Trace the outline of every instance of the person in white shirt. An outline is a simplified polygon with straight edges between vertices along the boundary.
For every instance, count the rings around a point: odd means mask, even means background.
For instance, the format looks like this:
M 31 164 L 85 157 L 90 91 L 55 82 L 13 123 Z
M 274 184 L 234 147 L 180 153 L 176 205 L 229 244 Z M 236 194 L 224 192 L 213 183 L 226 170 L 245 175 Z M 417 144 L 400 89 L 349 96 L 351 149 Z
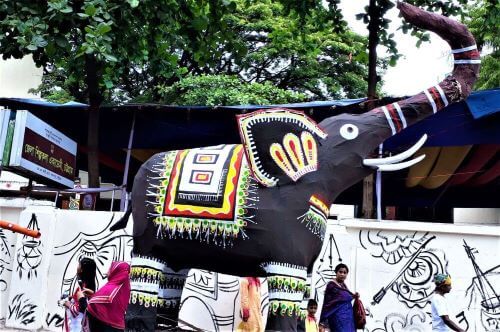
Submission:
M 449 310 L 447 301 L 444 295 L 451 291 L 451 277 L 447 274 L 436 274 L 434 280 L 436 286 L 434 294 L 431 300 L 432 327 L 432 331 L 445 332 L 451 331 L 466 332 L 461 328 L 449 318 L 450 311 Z

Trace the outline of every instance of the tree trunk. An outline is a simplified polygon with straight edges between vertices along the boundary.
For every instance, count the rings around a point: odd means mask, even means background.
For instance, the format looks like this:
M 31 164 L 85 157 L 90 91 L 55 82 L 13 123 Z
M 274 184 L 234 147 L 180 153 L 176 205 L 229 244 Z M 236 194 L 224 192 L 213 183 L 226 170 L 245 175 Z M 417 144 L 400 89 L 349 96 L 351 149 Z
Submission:
M 380 11 L 376 4 L 376 0 L 370 0 L 368 13 L 369 15 L 369 22 L 368 27 L 369 33 L 368 50 L 369 54 L 368 75 L 368 87 L 367 96 L 369 100 L 377 98 L 376 90 L 377 84 L 377 73 L 376 69 L 377 63 L 377 46 L 379 41 L 378 32 L 380 25 Z
M 88 131 L 87 135 L 88 155 L 88 163 L 89 187 L 94 188 L 100 187 L 99 176 L 99 162 L 98 155 L 99 133 L 99 111 L 100 105 L 103 99 L 98 83 L 98 65 L 93 55 L 86 55 L 85 59 L 86 81 L 89 104 L 88 117 Z
M 376 91 L 378 79 L 377 76 L 377 46 L 379 41 L 378 32 L 380 24 L 380 11 L 377 6 L 376 0 L 370 0 L 368 12 L 370 20 L 368 26 L 369 33 L 368 50 L 369 54 L 368 75 L 368 87 L 367 96 L 369 109 L 374 107 L 372 100 L 378 98 Z M 362 213 L 363 218 L 373 218 L 374 212 L 373 204 L 374 200 L 373 198 L 374 194 L 373 185 L 373 175 L 370 175 L 363 180 L 363 190 Z

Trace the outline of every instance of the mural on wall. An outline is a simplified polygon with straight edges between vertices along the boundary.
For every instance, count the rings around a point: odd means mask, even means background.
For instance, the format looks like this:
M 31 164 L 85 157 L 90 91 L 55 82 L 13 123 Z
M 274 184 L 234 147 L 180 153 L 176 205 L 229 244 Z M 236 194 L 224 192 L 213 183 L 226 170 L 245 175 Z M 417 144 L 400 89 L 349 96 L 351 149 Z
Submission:
M 8 312 L 8 320 L 15 320 L 19 322 L 23 325 L 29 325 L 35 321 L 35 310 L 38 306 L 32 302 L 29 295 L 23 294 L 22 293 L 14 296 L 13 300 L 10 302 Z
M 92 259 L 96 262 L 97 270 L 97 279 L 96 287 L 99 288 L 99 283 L 104 277 L 112 261 L 117 260 L 130 260 L 130 254 L 132 247 L 132 237 L 124 232 L 110 232 L 108 230 L 114 219 L 114 213 L 108 223 L 100 225 L 100 229 L 94 230 L 94 232 L 79 232 L 75 237 L 60 245 L 55 245 L 53 254 L 55 257 L 62 256 L 66 256 L 63 276 L 61 284 L 61 289 L 60 294 L 72 294 L 78 285 L 77 284 L 76 268 L 79 260 L 83 257 L 87 257 Z
M 115 213 L 102 213 L 98 218 L 90 212 L 83 214 L 73 211 L 58 215 L 58 222 L 56 230 L 50 275 L 54 281 L 50 287 L 49 296 L 44 327 L 56 331 L 60 330 L 63 323 L 64 310 L 56 305 L 62 294 L 73 294 L 78 284 L 76 273 L 78 262 L 82 257 L 87 257 L 92 259 L 96 262 L 97 288 L 104 283 L 104 277 L 110 265 L 113 260 L 122 260 L 129 261 L 132 247 L 132 237 L 124 230 L 110 232 L 109 228 L 115 219 Z
M 27 279 L 31 279 L 37 276 L 37 271 L 41 263 L 42 259 L 42 251 L 43 246 L 41 238 L 34 238 L 24 235 L 23 234 L 22 241 L 22 246 L 17 249 L 16 256 L 16 260 L 17 264 L 16 269 L 19 275 L 19 278 L 22 279 L 24 275 Z M 30 229 L 40 230 L 40 229 L 36 215 L 33 212 L 31 219 L 26 227 Z
M 234 330 L 241 320 L 240 313 L 240 278 L 238 277 L 213 272 L 205 270 L 191 269 L 186 280 L 182 295 L 179 319 L 179 326 L 182 326 L 183 322 L 189 322 L 189 324 L 210 331 L 223 331 Z M 262 315 L 266 318 L 269 303 L 269 299 L 267 287 L 267 279 L 261 277 L 261 301 Z M 196 317 L 192 314 L 196 312 Z
M 331 281 L 335 276 L 334 270 L 337 264 L 342 262 L 341 255 L 336 241 L 334 235 L 330 232 L 328 239 L 325 244 L 321 253 L 318 258 L 320 262 L 315 271 L 315 275 L 314 292 L 311 293 L 313 298 L 318 302 L 321 295 L 322 296 L 324 289 L 330 280 Z M 334 256 L 336 252 L 336 261 Z
M 14 249 L 14 245 L 9 239 L 3 229 L 0 229 L 0 292 L 4 292 L 7 288 L 10 281 L 7 278 L 7 272 L 12 272 L 11 266 L 12 254 Z
M 48 273 L 49 267 L 51 263 L 51 256 L 56 220 L 54 210 L 49 208 L 38 208 L 34 207 L 25 209 L 20 215 L 19 222 L 21 226 L 41 231 L 43 235 L 40 239 L 35 239 L 25 236 L 16 235 L 16 240 L 15 253 L 13 256 L 13 272 L 11 276 L 11 281 L 8 292 L 8 303 L 6 319 L 6 327 L 26 329 L 37 329 L 41 328 L 45 319 L 44 309 L 47 302 L 47 285 L 51 279 L 49 278 Z
M 8 292 L 11 282 L 11 278 L 14 264 L 15 248 L 18 235 L 16 233 L 2 229 L 0 229 L 0 319 L 5 319 L 8 312 Z M 0 208 L 0 218 L 3 220 L 8 220 L 15 223 L 19 223 L 19 214 L 22 209 L 8 209 L 7 211 Z
M 447 273 L 447 262 L 445 254 L 442 250 L 424 248 L 435 238 L 427 233 L 415 232 L 407 235 L 395 234 L 394 232 L 372 231 L 360 230 L 359 234 L 360 244 L 374 257 L 383 259 L 387 263 L 391 265 L 405 262 L 392 279 L 373 296 L 373 305 L 380 303 L 390 289 L 397 294 L 398 300 L 403 303 L 409 308 L 417 307 L 424 308 L 429 302 L 434 290 L 433 278 L 436 273 Z
M 469 296 L 468 308 L 470 309 L 474 304 L 479 303 L 480 307 L 480 316 L 482 325 L 486 331 L 496 331 L 500 330 L 500 264 L 488 270 L 484 271 L 481 269 L 476 260 L 475 256 L 479 251 L 469 246 L 464 239 L 463 246 L 468 258 L 470 259 L 475 275 L 472 279 L 470 286 L 467 289 L 467 296 Z
M 9 232 L 0 231 L 0 281 L 0 290 L 2 294 L 1 308 L 6 327 L 31 330 L 43 328 L 53 331 L 60 331 L 64 320 L 64 310 L 57 304 L 63 294 L 72 294 L 77 284 L 76 275 L 77 261 L 84 256 L 94 259 L 97 265 L 97 285 L 101 284 L 112 260 L 130 260 L 132 246 L 131 227 L 113 232 L 108 229 L 114 221 L 115 213 L 109 212 L 79 211 L 58 210 L 51 207 L 41 206 L 32 206 L 19 213 L 18 223 L 24 227 L 40 230 L 43 235 L 37 240 Z
M 379 327 L 371 330 L 371 332 L 421 332 L 428 331 L 431 323 L 431 319 L 428 313 L 425 312 L 418 308 L 413 308 L 405 314 L 397 313 L 391 313 L 386 316 L 384 320 L 383 327 Z M 370 331 L 369 329 L 365 329 L 365 331 Z

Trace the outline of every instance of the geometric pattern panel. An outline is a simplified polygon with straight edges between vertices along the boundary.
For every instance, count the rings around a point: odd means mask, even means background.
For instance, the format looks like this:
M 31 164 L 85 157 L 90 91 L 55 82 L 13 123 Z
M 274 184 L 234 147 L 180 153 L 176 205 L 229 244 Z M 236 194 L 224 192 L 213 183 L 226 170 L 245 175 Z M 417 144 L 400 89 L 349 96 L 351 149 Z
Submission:
M 188 239 L 199 239 L 209 242 L 210 238 L 215 239 L 211 243 L 216 243 L 224 246 L 239 235 L 246 237 L 244 229 L 248 222 L 254 222 L 256 204 L 258 200 L 257 193 L 258 185 L 251 175 L 242 145 L 219 145 L 217 146 L 167 152 L 159 164 L 154 167 L 158 176 L 149 179 L 149 190 L 150 196 L 154 196 L 155 200 L 149 203 L 154 205 L 154 213 L 150 213 L 150 218 L 159 228 L 158 236 L 167 236 L 171 238 L 186 234 Z

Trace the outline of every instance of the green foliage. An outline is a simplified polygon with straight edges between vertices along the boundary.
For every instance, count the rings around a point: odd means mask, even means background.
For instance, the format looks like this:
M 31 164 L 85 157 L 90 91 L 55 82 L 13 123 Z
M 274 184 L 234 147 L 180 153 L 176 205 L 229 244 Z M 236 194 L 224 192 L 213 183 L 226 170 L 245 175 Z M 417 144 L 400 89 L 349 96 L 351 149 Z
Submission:
M 237 74 L 243 81 L 262 82 L 270 82 L 278 87 L 307 94 L 312 99 L 321 99 L 364 96 L 366 89 L 366 72 L 367 58 L 357 56 L 366 52 L 366 39 L 343 28 L 345 21 L 332 20 L 332 13 L 338 13 L 337 9 L 326 8 L 322 6 L 308 8 L 307 15 L 302 15 L 288 9 L 279 2 L 268 0 L 256 0 L 252 1 L 238 0 L 236 10 L 224 17 L 230 29 L 237 33 L 234 43 L 247 51 L 239 56 L 223 57 L 217 67 L 212 73 Z M 225 54 L 231 54 L 231 50 L 227 48 Z M 294 5 L 299 6 L 299 1 Z
M 187 73 L 191 65 L 210 65 L 220 56 L 219 45 L 224 44 L 234 34 L 219 23 L 223 14 L 234 9 L 235 3 L 229 0 L 176 1 L 170 0 L 81 0 L 77 1 L 61 0 L 35 1 L 14 0 L 0 2 L 0 51 L 4 59 L 11 57 L 20 58 L 27 54 L 32 54 L 36 64 L 43 67 L 47 75 L 57 71 L 54 90 L 63 89 L 80 101 L 89 102 L 89 88 L 97 89 L 97 98 L 112 100 L 118 95 L 135 96 L 158 84 L 176 80 Z M 41 91 L 45 91 L 50 87 L 44 87 Z
M 479 78 L 476 82 L 474 88 L 478 90 L 500 87 L 500 3 L 497 1 L 479 0 L 467 7 L 468 11 L 464 22 L 473 34 L 476 40 L 479 49 L 483 51 L 491 51 L 491 54 L 483 56 L 481 66 Z
M 160 92 L 163 97 L 161 102 L 173 105 L 204 105 L 208 106 L 229 105 L 241 105 L 254 104 L 258 105 L 290 103 L 305 101 L 306 97 L 305 95 L 286 90 L 281 89 L 268 82 L 262 83 L 244 83 L 235 76 L 219 75 L 203 75 L 199 76 L 188 76 L 175 83 L 171 86 L 160 88 Z
M 13 1 L 0 4 L 0 51 L 6 59 L 12 56 L 18 58 L 31 53 L 38 65 L 43 67 L 46 78 L 39 89 L 43 97 L 60 96 L 63 90 L 77 101 L 88 102 L 87 83 L 89 57 L 95 60 L 98 89 L 104 100 L 119 102 L 130 100 L 156 101 L 161 97 L 159 88 L 171 85 L 187 75 L 218 74 L 236 75 L 244 82 L 269 82 L 277 87 L 307 94 L 312 99 L 319 99 L 363 96 L 366 89 L 366 39 L 346 30 L 335 0 L 326 9 L 319 1 L 223 0 L 201 1 L 139 0 L 84 0 L 76 2 L 65 0 L 38 1 Z
M 365 12 L 356 15 L 357 19 L 362 20 L 368 27 L 372 23 L 377 34 L 377 43 L 386 47 L 389 55 L 389 65 L 394 66 L 401 55 L 398 52 L 396 42 L 393 40 L 394 34 L 389 34 L 387 30 L 391 21 L 385 17 L 387 11 L 395 6 L 394 2 L 387 0 L 374 0 L 375 5 L 371 14 L 369 5 L 365 7 Z M 445 1 L 423 0 L 407 0 L 406 2 L 411 4 L 433 12 L 438 12 L 446 16 L 452 16 L 463 15 L 464 11 L 464 7 L 467 3 L 467 0 Z M 412 36 L 417 37 L 417 48 L 423 42 L 431 40 L 429 34 L 413 26 L 404 20 L 399 28 L 405 33 L 410 32 Z
M 474 90 L 479 90 L 495 88 L 500 88 L 500 50 L 493 53 L 482 58 L 481 68 L 479 78 L 476 82 L 474 86 Z
M 485 46 L 493 47 L 494 52 L 500 48 L 500 2 L 488 0 L 479 0 L 466 7 L 468 11 L 464 22 L 473 34 L 476 40 L 479 49 L 481 49 Z

